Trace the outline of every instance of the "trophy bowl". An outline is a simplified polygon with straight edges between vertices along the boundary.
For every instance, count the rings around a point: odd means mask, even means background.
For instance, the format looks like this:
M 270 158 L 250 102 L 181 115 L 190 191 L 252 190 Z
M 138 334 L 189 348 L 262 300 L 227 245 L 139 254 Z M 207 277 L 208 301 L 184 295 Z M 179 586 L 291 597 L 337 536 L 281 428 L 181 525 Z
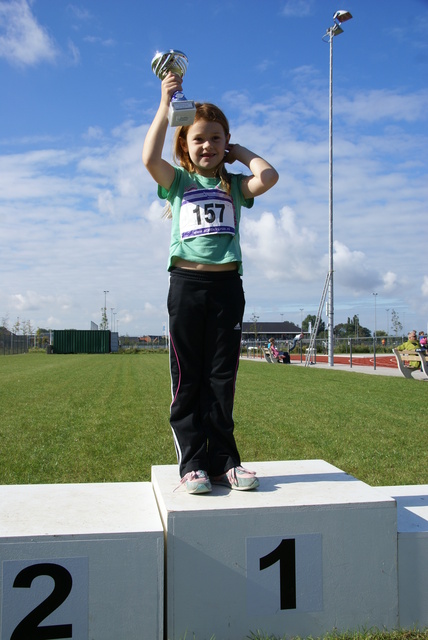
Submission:
M 178 50 L 172 50 L 165 52 L 157 52 L 153 58 L 151 64 L 154 74 L 162 81 L 170 71 L 171 72 L 179 75 L 183 78 L 187 70 L 188 60 L 187 56 L 182 52 Z
M 187 56 L 182 52 L 178 50 L 170 50 L 163 52 L 157 52 L 153 58 L 151 64 L 153 73 L 162 81 L 170 71 L 176 74 L 183 78 L 187 70 L 188 60 Z M 171 127 L 181 126 L 185 126 L 193 124 L 196 112 L 194 101 L 187 99 L 182 91 L 178 91 L 173 94 L 169 109 L 168 120 Z

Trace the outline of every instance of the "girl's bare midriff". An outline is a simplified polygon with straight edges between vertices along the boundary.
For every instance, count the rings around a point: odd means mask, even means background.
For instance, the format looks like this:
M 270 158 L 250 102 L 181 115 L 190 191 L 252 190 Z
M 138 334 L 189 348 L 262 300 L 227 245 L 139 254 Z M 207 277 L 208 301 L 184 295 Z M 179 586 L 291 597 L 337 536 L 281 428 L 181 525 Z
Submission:
M 225 271 L 234 271 L 238 269 L 238 262 L 233 262 L 222 264 L 207 264 L 192 262 L 179 258 L 174 261 L 174 267 L 191 270 L 206 271 L 216 272 Z

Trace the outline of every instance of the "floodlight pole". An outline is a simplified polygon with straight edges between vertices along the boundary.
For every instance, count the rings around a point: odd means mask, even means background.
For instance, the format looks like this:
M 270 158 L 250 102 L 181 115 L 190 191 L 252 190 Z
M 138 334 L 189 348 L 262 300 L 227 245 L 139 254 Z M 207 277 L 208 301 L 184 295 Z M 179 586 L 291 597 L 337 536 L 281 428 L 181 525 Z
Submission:
M 329 267 L 328 300 L 327 305 L 328 327 L 328 362 L 329 366 L 334 366 L 334 300 L 333 263 L 333 36 L 333 26 L 329 30 L 329 46 L 330 50 L 329 65 Z
M 378 293 L 373 293 L 374 299 L 374 329 L 373 348 L 373 352 L 374 370 L 376 370 L 376 348 L 377 328 L 376 308 L 376 304 Z
M 329 254 L 328 277 L 328 291 L 327 306 L 328 328 L 328 362 L 329 366 L 334 366 L 334 283 L 333 276 L 334 272 L 333 255 L 333 37 L 344 32 L 340 24 L 352 18 L 352 15 L 346 11 L 338 11 L 333 15 L 334 24 L 326 30 L 323 40 L 328 36 L 330 52 L 329 61 Z

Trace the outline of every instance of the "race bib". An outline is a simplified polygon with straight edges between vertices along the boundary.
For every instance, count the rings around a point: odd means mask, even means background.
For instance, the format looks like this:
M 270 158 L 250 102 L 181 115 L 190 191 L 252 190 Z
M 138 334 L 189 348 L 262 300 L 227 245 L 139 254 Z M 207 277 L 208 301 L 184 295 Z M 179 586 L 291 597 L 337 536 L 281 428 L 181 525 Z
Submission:
M 180 232 L 182 240 L 212 234 L 228 234 L 235 235 L 235 211 L 232 198 L 226 193 L 218 189 L 200 189 L 188 191 L 184 194 L 180 212 Z

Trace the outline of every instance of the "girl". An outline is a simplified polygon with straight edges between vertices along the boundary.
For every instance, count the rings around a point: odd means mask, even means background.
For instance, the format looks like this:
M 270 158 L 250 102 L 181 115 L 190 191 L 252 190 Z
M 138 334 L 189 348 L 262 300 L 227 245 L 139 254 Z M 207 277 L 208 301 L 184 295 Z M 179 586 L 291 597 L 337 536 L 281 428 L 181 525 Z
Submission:
M 272 356 L 280 362 L 284 363 L 285 364 L 288 359 L 286 358 L 287 354 L 283 352 L 279 352 L 277 348 L 276 347 L 274 338 L 272 337 L 268 345 L 268 348 Z
M 229 125 L 223 113 L 215 105 L 198 103 L 193 125 L 177 128 L 174 141 L 174 166 L 162 158 L 168 123 L 168 110 L 173 93 L 182 90 L 181 77 L 170 72 L 162 82 L 160 105 L 146 136 L 143 151 L 143 162 L 158 185 L 158 195 L 170 203 L 172 222 L 169 262 L 170 280 L 168 303 L 170 334 L 170 366 L 173 396 L 170 417 L 182 483 L 190 494 L 211 492 L 211 482 L 239 490 L 255 489 L 259 484 L 255 474 L 242 468 L 234 437 L 233 406 L 235 386 L 240 350 L 242 320 L 245 303 L 241 279 L 242 269 L 239 228 L 241 206 L 251 207 L 255 196 L 263 194 L 277 182 L 278 174 L 270 164 L 244 147 L 230 143 Z M 247 166 L 252 173 L 247 176 L 229 174 L 223 165 L 236 160 Z

